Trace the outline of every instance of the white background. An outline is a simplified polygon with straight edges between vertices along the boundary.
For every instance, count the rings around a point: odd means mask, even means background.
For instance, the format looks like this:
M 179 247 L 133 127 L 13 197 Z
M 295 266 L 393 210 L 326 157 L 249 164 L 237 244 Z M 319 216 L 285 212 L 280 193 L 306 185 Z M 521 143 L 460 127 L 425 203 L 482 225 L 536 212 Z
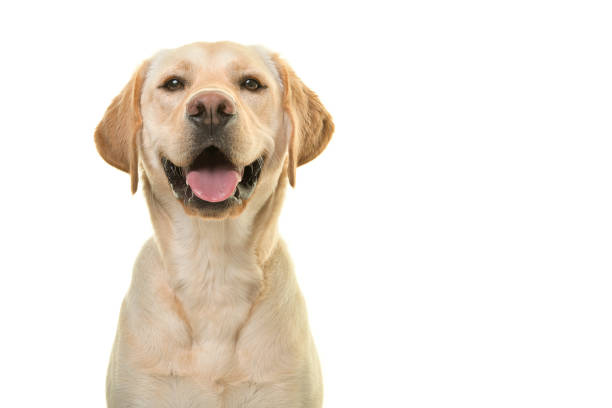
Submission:
M 140 62 L 159 49 L 196 41 L 232 40 L 249 44 L 262 44 L 282 54 L 334 115 L 337 130 L 328 149 L 314 162 L 298 169 L 297 188 L 288 194 L 280 229 L 291 249 L 323 367 L 326 407 L 610 407 L 612 403 L 612 148 L 612 16 L 604 1 L 517 1 L 324 2 L 202 1 L 194 2 L 45 2 L 4 5 L 0 11 L 0 87 L 2 154 L 0 291 L 0 407 L 103 407 L 105 373 L 122 298 L 129 286 L 132 262 L 151 229 L 143 197 L 129 193 L 129 177 L 105 164 L 95 151 L 92 132 L 108 104 Z

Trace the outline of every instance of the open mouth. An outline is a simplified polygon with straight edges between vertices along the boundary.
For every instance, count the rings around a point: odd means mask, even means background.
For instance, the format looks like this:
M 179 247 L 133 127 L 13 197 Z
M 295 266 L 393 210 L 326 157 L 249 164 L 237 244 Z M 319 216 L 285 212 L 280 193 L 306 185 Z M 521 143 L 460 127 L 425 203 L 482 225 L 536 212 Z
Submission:
M 264 160 L 263 156 L 243 168 L 238 168 L 217 148 L 212 146 L 207 148 L 187 167 L 181 167 L 177 166 L 165 157 L 161 158 L 162 165 L 175 196 L 187 206 L 198 209 L 205 209 L 222 210 L 241 203 L 250 197 L 255 188 L 262 169 Z

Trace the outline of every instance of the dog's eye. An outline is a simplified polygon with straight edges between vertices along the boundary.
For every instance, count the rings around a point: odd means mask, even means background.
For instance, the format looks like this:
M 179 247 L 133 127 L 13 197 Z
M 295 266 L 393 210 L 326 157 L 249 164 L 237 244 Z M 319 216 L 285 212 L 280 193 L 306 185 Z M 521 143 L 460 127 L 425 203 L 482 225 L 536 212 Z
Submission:
M 173 77 L 166 81 L 162 86 L 162 88 L 164 88 L 170 91 L 175 91 L 180 90 L 184 88 L 184 84 L 180 79 Z
M 248 78 L 242 81 L 241 85 L 242 87 L 248 90 L 253 91 L 257 90 L 262 87 L 261 83 L 257 80 L 253 78 Z

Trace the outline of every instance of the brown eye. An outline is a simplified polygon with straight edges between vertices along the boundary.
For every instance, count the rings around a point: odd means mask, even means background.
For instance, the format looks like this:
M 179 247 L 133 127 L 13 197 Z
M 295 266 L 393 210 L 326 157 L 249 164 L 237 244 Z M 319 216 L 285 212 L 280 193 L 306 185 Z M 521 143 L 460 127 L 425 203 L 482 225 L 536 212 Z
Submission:
M 242 82 L 241 86 L 246 89 L 253 91 L 257 90 L 262 87 L 260 83 L 260 82 L 255 79 L 251 78 L 247 78 Z
M 162 88 L 164 88 L 170 91 L 175 91 L 180 90 L 184 88 L 184 84 L 180 79 L 176 78 L 171 78 L 165 82 L 162 86 Z

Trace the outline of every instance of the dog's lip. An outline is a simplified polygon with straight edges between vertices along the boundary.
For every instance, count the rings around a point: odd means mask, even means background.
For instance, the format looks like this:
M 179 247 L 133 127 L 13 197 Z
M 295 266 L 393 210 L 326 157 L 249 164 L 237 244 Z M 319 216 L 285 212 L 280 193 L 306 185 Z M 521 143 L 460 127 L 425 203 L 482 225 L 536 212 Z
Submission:
M 169 183 L 177 199 L 181 200 L 187 205 L 192 205 L 198 207 L 213 205 L 221 205 L 227 207 L 228 205 L 239 204 L 244 200 L 249 198 L 256 186 L 265 161 L 265 154 L 262 154 L 252 162 L 244 166 L 238 166 L 231 161 L 218 148 L 212 147 L 215 150 L 206 152 L 207 148 L 199 155 L 187 166 L 177 166 L 169 159 L 162 154 L 161 161 Z M 195 196 L 191 188 L 187 183 L 186 178 L 189 172 L 214 167 L 223 167 L 226 169 L 235 171 L 240 175 L 240 180 L 236 186 L 233 194 L 224 201 L 216 202 L 207 201 Z

